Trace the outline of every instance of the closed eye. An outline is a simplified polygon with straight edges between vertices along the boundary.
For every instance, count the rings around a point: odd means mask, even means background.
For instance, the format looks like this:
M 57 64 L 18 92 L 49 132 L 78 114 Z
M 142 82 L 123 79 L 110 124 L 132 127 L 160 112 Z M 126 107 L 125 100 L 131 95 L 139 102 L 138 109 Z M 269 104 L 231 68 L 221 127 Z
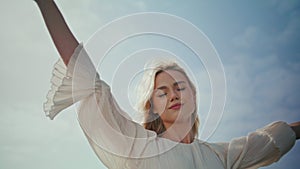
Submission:
M 182 91 L 186 89 L 185 87 L 181 88 L 177 88 L 177 91 Z
M 175 90 L 180 91 L 186 90 L 185 89 L 185 87 L 179 87 Z
M 158 95 L 158 97 L 162 97 L 167 95 L 167 93 L 163 93 L 163 94 Z

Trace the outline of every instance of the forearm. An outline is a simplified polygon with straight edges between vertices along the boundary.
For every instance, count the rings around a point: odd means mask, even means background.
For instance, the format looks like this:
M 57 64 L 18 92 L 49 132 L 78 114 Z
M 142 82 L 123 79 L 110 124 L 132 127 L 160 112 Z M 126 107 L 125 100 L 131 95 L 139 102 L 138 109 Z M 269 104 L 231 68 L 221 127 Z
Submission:
M 48 30 L 55 45 L 65 64 L 67 65 L 69 61 L 71 56 L 78 45 L 78 42 L 67 25 L 61 13 L 53 0 L 35 0 L 37 3 L 40 9 L 46 25 Z
M 289 124 L 294 131 L 296 135 L 296 139 L 299 139 L 300 137 L 300 121 L 299 121 L 297 122 L 296 122 Z

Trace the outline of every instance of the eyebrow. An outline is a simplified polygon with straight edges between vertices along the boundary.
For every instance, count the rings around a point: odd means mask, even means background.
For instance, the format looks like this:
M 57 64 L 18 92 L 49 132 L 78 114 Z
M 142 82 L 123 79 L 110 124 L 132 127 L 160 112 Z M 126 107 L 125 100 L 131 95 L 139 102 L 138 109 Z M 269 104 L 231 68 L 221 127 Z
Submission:
M 178 86 L 179 84 L 186 83 L 185 81 L 179 81 L 174 83 L 173 82 L 173 86 Z M 157 90 L 162 90 L 168 88 L 165 86 L 161 86 L 156 89 Z

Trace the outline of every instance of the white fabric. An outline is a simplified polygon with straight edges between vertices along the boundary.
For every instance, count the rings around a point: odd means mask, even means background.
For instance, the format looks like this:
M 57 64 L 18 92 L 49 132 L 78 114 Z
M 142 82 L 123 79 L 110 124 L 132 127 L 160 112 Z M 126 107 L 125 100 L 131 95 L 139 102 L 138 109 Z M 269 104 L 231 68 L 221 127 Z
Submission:
M 108 168 L 117 169 L 122 169 L 126 168 L 131 169 L 137 168 L 142 169 L 194 169 L 198 168 L 207 169 L 221 169 L 256 168 L 273 163 L 293 147 L 295 140 L 295 134 L 289 126 L 283 122 L 276 122 L 249 134 L 248 136 L 234 139 L 228 143 L 208 143 L 195 139 L 193 143 L 189 144 L 177 143 L 170 140 L 158 137 L 155 132 L 144 129 L 142 126 L 130 120 L 127 114 L 121 110 L 112 95 L 109 87 L 105 82 L 101 80 L 81 43 L 76 49 L 67 67 L 60 59 L 54 66 L 53 77 L 51 81 L 52 86 L 47 96 L 47 101 L 44 106 L 46 114 L 52 119 L 61 111 L 76 102 L 81 101 L 78 110 L 78 119 L 83 130 L 91 146 L 99 158 Z

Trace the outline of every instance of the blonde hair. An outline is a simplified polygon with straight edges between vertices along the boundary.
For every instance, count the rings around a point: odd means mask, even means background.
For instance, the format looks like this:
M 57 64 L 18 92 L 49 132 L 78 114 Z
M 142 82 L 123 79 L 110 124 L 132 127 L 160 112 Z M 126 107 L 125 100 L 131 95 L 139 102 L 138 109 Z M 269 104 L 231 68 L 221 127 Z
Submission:
M 186 77 L 196 99 L 196 90 L 195 86 L 190 79 L 187 74 L 182 67 L 179 66 L 176 62 L 172 60 L 172 61 L 169 60 L 167 61 L 151 62 L 149 66 L 146 65 L 146 68 L 145 68 L 143 77 L 138 87 L 138 98 L 137 107 L 138 111 L 143 113 L 144 115 L 144 122 L 143 124 L 145 129 L 151 130 L 156 132 L 159 136 L 160 135 L 167 130 L 166 129 L 164 125 L 162 120 L 158 114 L 153 112 L 153 108 L 151 105 L 151 99 L 154 88 L 155 79 L 158 74 L 167 70 L 175 70 L 181 73 Z M 198 136 L 198 132 L 199 120 L 197 113 L 197 102 L 195 99 L 195 112 L 192 113 L 193 125 L 191 131 L 191 139 L 192 139 Z

